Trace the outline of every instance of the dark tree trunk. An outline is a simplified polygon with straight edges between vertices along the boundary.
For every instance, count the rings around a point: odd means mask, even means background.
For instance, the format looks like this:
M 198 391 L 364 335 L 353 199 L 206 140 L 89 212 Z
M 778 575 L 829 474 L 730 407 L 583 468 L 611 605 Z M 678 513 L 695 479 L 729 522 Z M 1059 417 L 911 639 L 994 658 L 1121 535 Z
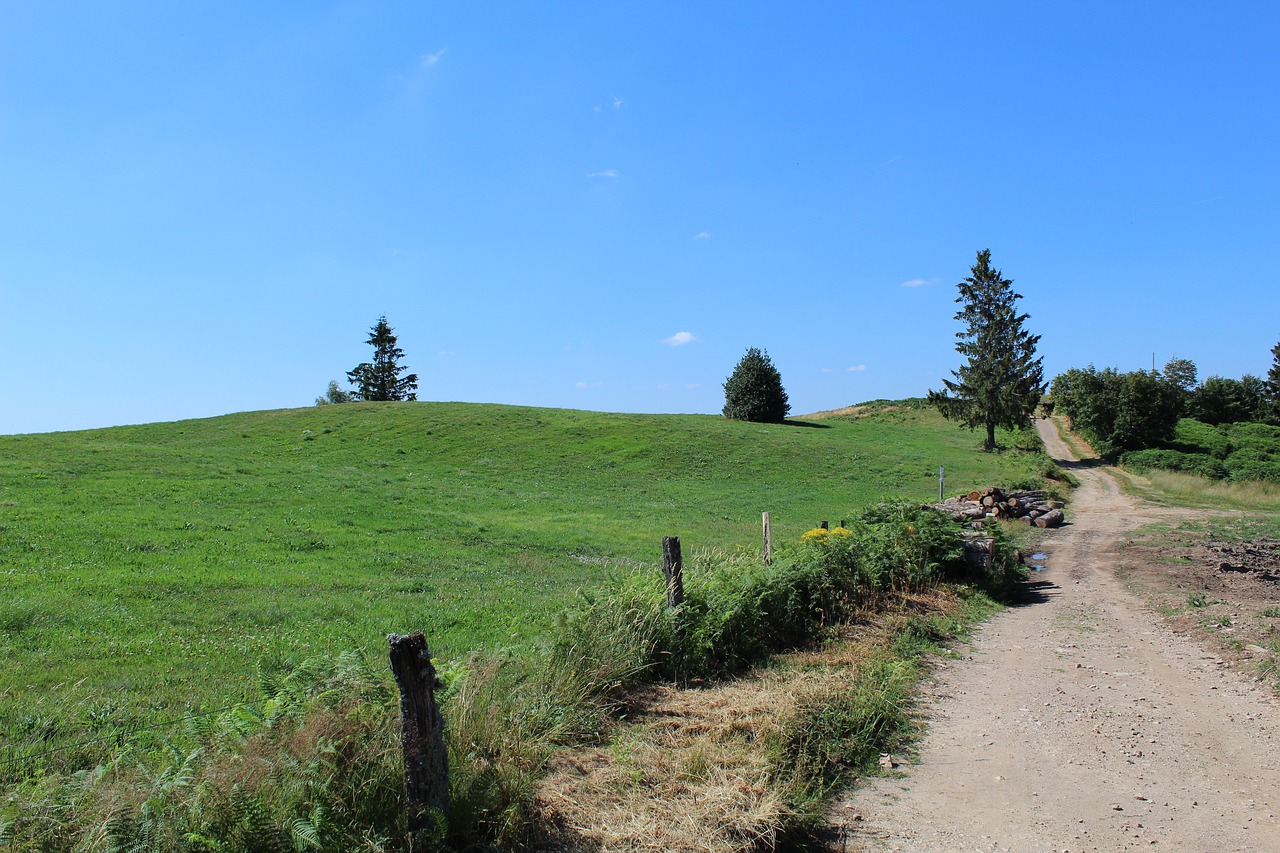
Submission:
M 407 801 L 409 829 L 413 832 L 432 826 L 432 810 L 447 814 L 449 802 L 446 750 L 443 735 L 443 720 L 433 695 L 438 683 L 423 633 L 419 632 L 406 636 L 388 635 L 391 667 L 400 693 L 401 723 L 405 789 Z

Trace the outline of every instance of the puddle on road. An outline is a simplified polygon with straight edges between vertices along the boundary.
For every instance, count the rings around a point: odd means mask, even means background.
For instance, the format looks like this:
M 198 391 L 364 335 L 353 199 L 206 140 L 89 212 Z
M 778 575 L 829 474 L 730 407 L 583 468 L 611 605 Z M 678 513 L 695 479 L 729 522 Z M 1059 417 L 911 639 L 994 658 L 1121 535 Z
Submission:
M 1036 563 L 1032 567 L 1032 571 L 1043 571 L 1047 567 L 1043 564 L 1047 559 L 1047 555 L 1040 553 L 1030 555 L 1030 559 Z

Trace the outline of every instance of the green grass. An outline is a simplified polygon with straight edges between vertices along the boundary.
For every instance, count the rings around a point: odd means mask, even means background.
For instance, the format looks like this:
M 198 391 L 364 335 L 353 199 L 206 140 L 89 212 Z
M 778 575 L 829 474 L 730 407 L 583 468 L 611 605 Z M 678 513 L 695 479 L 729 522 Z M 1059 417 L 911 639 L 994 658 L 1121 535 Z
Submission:
M 594 588 L 623 568 L 658 563 L 662 535 L 680 535 L 686 550 L 757 544 L 761 510 L 771 511 L 775 542 L 791 541 L 823 519 L 836 520 L 885 497 L 936 498 L 938 465 L 946 465 L 949 493 L 988 484 L 1029 481 L 1045 460 L 1034 452 L 979 453 L 980 437 L 917 408 L 826 420 L 815 426 L 749 424 L 708 416 L 623 415 L 468 404 L 348 404 L 243 414 L 203 420 L 68 433 L 0 437 L 0 659 L 0 734 L 73 718 L 156 721 L 193 709 L 223 706 L 251 696 L 256 662 L 350 649 L 381 657 L 387 632 L 425 631 L 435 655 L 454 660 L 476 646 L 522 645 L 540 634 L 579 588 Z
M 1192 474 L 1168 471 L 1151 470 L 1144 473 L 1145 482 L 1126 477 L 1127 488 L 1147 500 L 1163 504 L 1209 509 L 1269 513 L 1280 512 L 1280 483 L 1257 481 L 1240 483 L 1216 480 Z

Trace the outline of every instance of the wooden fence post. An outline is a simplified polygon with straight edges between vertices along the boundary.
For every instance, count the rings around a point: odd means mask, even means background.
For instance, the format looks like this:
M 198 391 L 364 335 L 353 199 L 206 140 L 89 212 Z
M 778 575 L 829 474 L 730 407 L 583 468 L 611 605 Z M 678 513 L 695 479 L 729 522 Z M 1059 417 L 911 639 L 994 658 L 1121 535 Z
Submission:
M 822 520 L 819 524 L 820 529 L 825 530 L 829 530 L 829 525 L 827 520 Z
M 433 694 L 439 685 L 424 636 L 420 631 L 406 636 L 389 634 L 390 663 L 400 694 L 400 715 L 404 773 L 404 784 L 407 803 L 408 827 L 411 833 L 433 826 L 432 810 L 446 815 L 449 803 L 447 763 L 443 721 Z
M 763 549 L 764 561 L 766 565 L 771 565 L 772 560 L 771 553 L 771 519 L 769 511 L 764 511 L 762 515 L 763 539 Z
M 682 605 L 684 597 L 682 574 L 682 559 L 680 541 L 678 537 L 664 536 L 662 541 L 663 555 L 663 571 L 666 582 L 667 602 L 669 607 L 675 608 Z

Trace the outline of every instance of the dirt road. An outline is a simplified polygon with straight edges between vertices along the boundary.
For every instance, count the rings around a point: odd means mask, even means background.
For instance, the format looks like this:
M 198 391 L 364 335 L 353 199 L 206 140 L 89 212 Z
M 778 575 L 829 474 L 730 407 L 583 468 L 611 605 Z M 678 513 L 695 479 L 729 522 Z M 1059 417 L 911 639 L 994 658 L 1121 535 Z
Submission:
M 1114 851 L 1144 849 L 1172 851 L 1280 851 L 1280 706 L 1267 692 L 1191 642 L 1176 635 L 1112 574 L 1116 547 L 1131 529 L 1161 517 L 1161 510 L 1136 505 L 1103 469 L 1077 465 L 1050 422 L 1038 422 L 1050 454 L 1082 480 L 1071 505 L 1070 524 L 1047 538 L 1045 571 L 1035 573 L 1030 601 L 1001 614 L 981 631 L 966 658 L 941 668 L 928 710 L 930 725 L 917 764 L 905 768 L 904 778 L 871 780 L 838 806 L 836 821 L 844 827 L 834 849 L 877 851 Z

